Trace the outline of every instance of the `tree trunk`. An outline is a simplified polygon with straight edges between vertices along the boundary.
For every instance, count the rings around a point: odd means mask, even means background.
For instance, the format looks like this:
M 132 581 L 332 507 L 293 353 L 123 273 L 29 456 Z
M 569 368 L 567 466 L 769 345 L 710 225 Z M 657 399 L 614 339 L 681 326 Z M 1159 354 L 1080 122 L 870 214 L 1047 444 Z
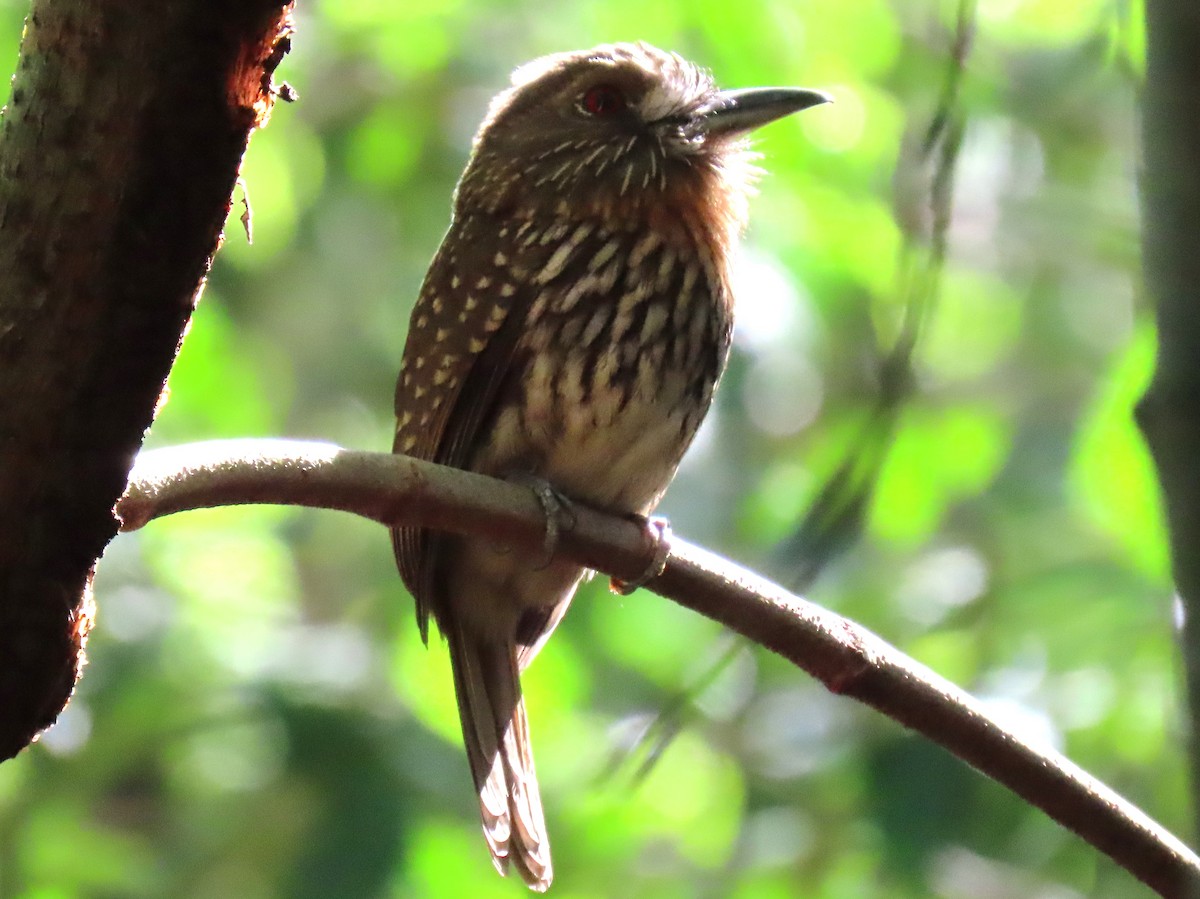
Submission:
M 275 97 L 270 75 L 287 48 L 292 3 L 281 0 L 35 0 L 25 31 L 10 100 L 0 130 L 0 390 L 0 760 L 16 754 L 57 717 L 78 678 L 91 611 L 87 588 L 94 562 L 117 530 L 113 511 L 154 410 L 219 240 L 245 147 L 253 129 L 263 124 Z
M 1157 303 L 1158 351 L 1154 378 L 1136 413 L 1155 460 L 1167 507 L 1174 579 L 1185 615 L 1182 638 L 1192 736 L 1193 784 L 1200 783 L 1196 736 L 1200 713 L 1200 119 L 1196 98 L 1200 96 L 1200 9 L 1193 0 L 1147 0 L 1147 75 L 1144 100 L 1142 197 L 1144 270 L 1147 288 Z M 1200 810 L 1200 794 L 1193 785 L 1193 810 Z

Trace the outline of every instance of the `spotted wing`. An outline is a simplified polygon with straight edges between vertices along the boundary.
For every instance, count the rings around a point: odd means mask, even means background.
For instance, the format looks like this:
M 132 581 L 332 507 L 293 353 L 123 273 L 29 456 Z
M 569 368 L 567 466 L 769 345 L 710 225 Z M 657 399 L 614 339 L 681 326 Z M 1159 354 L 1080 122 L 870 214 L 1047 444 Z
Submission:
M 395 395 L 397 427 L 392 451 L 451 466 L 465 468 L 479 424 L 490 407 L 508 369 L 528 304 L 528 296 L 514 286 L 512 265 L 517 253 L 507 227 L 491 218 L 468 217 L 452 225 L 429 270 L 413 312 Z M 437 536 L 421 528 L 397 528 L 391 533 L 400 574 L 416 600 L 422 637 L 427 640 L 429 615 L 433 608 L 433 572 Z

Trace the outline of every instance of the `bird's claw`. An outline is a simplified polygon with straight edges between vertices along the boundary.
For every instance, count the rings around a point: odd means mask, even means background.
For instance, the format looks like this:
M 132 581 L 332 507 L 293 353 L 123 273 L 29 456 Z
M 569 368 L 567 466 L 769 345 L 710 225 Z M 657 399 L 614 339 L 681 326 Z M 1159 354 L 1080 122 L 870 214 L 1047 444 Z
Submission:
M 509 479 L 515 482 L 528 486 L 534 494 L 544 513 L 545 527 L 543 538 L 542 553 L 533 569 L 540 572 L 550 565 L 557 550 L 560 536 L 564 526 L 568 530 L 574 527 L 577 519 L 571 500 L 544 479 L 529 475 L 518 475 Z
M 662 573 L 670 556 L 672 533 L 669 521 L 663 517 L 653 516 L 646 518 L 637 515 L 636 520 L 642 525 L 644 534 L 651 548 L 652 553 L 651 560 L 644 572 L 635 579 L 628 581 L 615 577 L 610 578 L 610 591 L 619 595 L 628 595 Z

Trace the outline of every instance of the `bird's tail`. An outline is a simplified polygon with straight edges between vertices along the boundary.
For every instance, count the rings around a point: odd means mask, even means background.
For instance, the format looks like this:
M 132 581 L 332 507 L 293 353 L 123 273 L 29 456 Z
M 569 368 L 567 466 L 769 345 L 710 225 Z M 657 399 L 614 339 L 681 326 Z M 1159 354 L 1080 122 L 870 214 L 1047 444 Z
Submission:
M 506 875 L 511 863 L 531 889 L 541 892 L 549 887 L 553 874 L 543 812 L 528 733 L 528 723 L 520 688 L 515 646 L 475 637 L 458 624 L 447 633 L 465 746 L 480 801 L 484 834 L 497 870 Z

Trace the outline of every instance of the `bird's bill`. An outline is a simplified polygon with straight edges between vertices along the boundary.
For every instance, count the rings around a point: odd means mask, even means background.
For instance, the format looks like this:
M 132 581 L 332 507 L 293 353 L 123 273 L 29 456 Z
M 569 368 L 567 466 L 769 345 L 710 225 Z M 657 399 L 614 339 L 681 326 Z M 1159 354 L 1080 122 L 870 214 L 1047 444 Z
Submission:
M 803 88 L 752 88 L 720 92 L 712 109 L 698 121 L 699 129 L 706 135 L 739 135 L 796 112 L 832 101 L 833 97 L 821 91 Z

